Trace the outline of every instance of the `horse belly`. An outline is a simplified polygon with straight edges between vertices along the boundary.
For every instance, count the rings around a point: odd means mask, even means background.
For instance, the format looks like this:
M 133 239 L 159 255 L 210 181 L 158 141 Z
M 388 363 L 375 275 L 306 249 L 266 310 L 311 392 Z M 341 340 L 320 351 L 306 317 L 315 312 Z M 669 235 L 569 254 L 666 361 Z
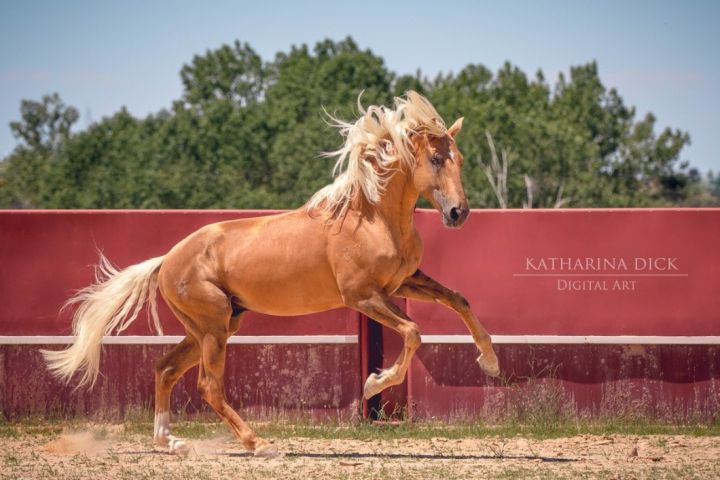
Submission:
M 317 312 L 342 306 L 342 300 L 332 270 L 327 262 L 322 248 L 311 241 L 302 243 L 286 237 L 284 244 L 267 245 L 261 246 L 257 244 L 237 257 L 229 269 L 226 277 L 227 289 L 237 297 L 245 308 L 256 312 L 277 315 L 297 315 Z
M 261 313 L 280 316 L 308 314 L 323 311 L 342 306 L 342 299 L 335 284 L 320 276 L 307 274 L 296 277 L 284 275 L 272 275 L 272 278 L 264 275 L 254 275 L 250 273 L 241 280 L 230 285 L 231 292 L 238 297 L 243 306 L 249 310 Z

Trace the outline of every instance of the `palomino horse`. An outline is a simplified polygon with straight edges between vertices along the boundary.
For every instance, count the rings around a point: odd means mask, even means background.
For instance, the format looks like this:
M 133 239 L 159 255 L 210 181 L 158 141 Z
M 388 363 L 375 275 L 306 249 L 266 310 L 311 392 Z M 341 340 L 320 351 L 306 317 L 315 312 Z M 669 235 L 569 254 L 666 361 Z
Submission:
M 72 322 L 76 342 L 64 351 L 44 351 L 50 370 L 67 382 L 76 370 L 85 370 L 79 384 L 94 383 L 98 373 L 102 337 L 131 323 L 146 300 L 158 331 L 160 327 L 155 306 L 156 288 L 187 331 L 186 338 L 156 363 L 156 396 L 154 442 L 176 454 L 188 451 L 188 444 L 170 434 L 169 415 L 171 390 L 178 379 L 189 369 L 199 363 L 198 389 L 202 397 L 232 429 L 244 447 L 258 455 L 275 455 L 275 446 L 256 435 L 226 401 L 223 383 L 227 339 L 239 329 L 244 312 L 251 311 L 274 315 L 299 315 L 342 307 L 353 308 L 401 334 L 405 347 L 392 367 L 369 375 L 363 392 L 366 399 L 403 380 L 412 357 L 422 341 L 417 325 L 392 301 L 392 296 L 438 302 L 456 311 L 469 329 L 480 352 L 478 363 L 487 375 L 498 376 L 499 368 L 490 337 L 461 294 L 443 286 L 418 269 L 424 248 L 413 222 L 414 207 L 420 195 L 441 212 L 446 227 L 459 228 L 470 213 L 461 180 L 463 158 L 454 140 L 463 126 L 461 117 L 448 129 L 428 100 L 411 90 L 404 98 L 396 98 L 393 107 L 371 106 L 365 110 L 359 105 L 361 116 L 354 124 L 334 120 L 345 139 L 343 147 L 328 155 L 337 156 L 334 182 L 317 192 L 304 207 L 282 214 L 206 225 L 178 243 L 167 254 L 117 271 L 102 257 L 96 283 L 80 291 L 69 303 L 79 303 Z

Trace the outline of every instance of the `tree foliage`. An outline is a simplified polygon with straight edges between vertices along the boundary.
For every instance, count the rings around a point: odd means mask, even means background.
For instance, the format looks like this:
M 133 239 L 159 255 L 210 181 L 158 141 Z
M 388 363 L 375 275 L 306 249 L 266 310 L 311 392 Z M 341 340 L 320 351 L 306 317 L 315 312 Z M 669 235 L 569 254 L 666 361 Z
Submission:
M 507 185 L 509 206 L 523 206 L 530 178 L 535 207 L 553 206 L 561 195 L 570 207 L 671 205 L 692 203 L 702 196 L 702 204 L 712 204 L 720 187 L 714 177 L 704 181 L 679 158 L 689 140 L 688 133 L 667 128 L 658 133 L 652 113 L 637 121 L 634 108 L 626 106 L 617 91 L 603 86 L 595 62 L 571 68 L 568 79 L 561 75 L 553 86 L 546 82 L 541 71 L 531 78 L 508 62 L 496 74 L 481 65 L 469 65 L 458 72 L 429 80 L 419 72 L 399 76 L 387 69 L 383 59 L 348 38 L 341 41 L 323 40 L 310 49 L 306 44 L 277 54 L 273 61 L 264 61 L 250 46 L 239 41 L 199 55 L 180 70 L 184 93 L 170 108 L 139 120 L 124 109 L 72 135 L 70 129 L 79 116 L 74 108 L 64 105 L 57 94 L 46 96 L 39 102 L 24 100 L 21 105 L 21 119 L 10 126 L 21 144 L 0 163 L 0 208 L 291 208 L 304 203 L 311 193 L 330 181 L 331 161 L 318 154 L 338 147 L 341 139 L 321 111 L 350 120 L 357 115 L 356 98 L 361 91 L 363 104 L 389 103 L 393 96 L 412 88 L 428 96 L 449 123 L 459 116 L 467 118 L 459 142 L 466 157 L 465 184 L 472 207 L 494 207 L 497 201 L 479 161 L 491 157 L 487 133 L 509 158 Z

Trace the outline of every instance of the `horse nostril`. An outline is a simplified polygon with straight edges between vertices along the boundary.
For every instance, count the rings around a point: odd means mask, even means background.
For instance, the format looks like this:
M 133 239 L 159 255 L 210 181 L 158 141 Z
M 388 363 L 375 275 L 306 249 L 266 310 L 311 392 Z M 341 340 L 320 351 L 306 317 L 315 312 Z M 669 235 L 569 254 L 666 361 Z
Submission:
M 453 221 L 457 221 L 460 217 L 460 211 L 457 207 L 453 207 L 450 211 L 450 216 Z

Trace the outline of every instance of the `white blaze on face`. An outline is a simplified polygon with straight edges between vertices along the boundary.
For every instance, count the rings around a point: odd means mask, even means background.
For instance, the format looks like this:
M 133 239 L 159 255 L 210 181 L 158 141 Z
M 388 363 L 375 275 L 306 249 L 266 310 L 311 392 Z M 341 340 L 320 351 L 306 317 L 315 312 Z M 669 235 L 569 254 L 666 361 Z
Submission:
M 452 149 L 449 150 L 449 156 L 450 158 L 454 163 L 455 157 L 454 153 Z

